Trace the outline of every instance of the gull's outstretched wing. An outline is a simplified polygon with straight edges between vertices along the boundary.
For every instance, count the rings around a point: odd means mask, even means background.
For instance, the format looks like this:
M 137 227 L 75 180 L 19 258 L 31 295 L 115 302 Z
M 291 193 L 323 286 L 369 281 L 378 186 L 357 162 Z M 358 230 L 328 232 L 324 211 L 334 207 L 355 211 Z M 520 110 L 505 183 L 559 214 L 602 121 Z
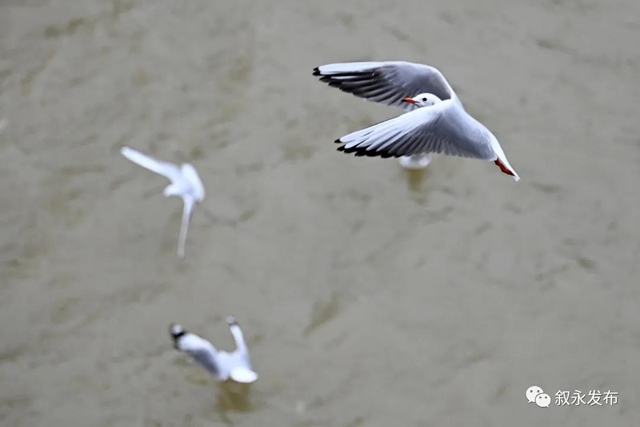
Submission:
M 180 169 L 177 165 L 170 163 L 161 161 L 151 157 L 131 148 L 125 146 L 121 148 L 121 154 L 129 160 L 145 168 L 168 178 L 173 182 L 174 182 L 180 179 L 181 175 Z
M 195 202 L 192 196 L 188 195 L 183 197 L 183 202 L 184 204 L 180 230 L 179 235 L 177 254 L 180 258 L 184 258 L 185 254 L 185 248 L 189 224 Z
M 435 95 L 443 101 L 452 99 L 456 102 L 459 102 L 455 93 L 447 81 L 439 70 L 431 66 L 401 61 L 390 61 L 386 62 L 359 62 L 327 64 L 315 68 L 313 74 L 320 77 L 320 81 L 361 98 L 386 105 L 400 107 L 407 111 L 412 111 L 419 107 L 402 101 L 403 98 L 412 98 L 421 93 L 430 93 Z
M 489 137 L 483 138 L 490 133 L 485 127 L 470 116 L 451 99 L 426 108 L 421 108 L 342 137 L 334 142 L 345 144 L 337 150 L 347 153 L 354 153 L 358 156 L 391 157 L 399 157 L 422 153 L 434 153 L 486 160 L 495 160 L 497 156 L 491 147 Z
M 220 377 L 220 369 L 217 358 L 218 353 L 214 346 L 208 341 L 192 333 L 186 333 L 176 341 L 177 349 L 185 353 L 193 359 L 197 363 L 216 377 Z

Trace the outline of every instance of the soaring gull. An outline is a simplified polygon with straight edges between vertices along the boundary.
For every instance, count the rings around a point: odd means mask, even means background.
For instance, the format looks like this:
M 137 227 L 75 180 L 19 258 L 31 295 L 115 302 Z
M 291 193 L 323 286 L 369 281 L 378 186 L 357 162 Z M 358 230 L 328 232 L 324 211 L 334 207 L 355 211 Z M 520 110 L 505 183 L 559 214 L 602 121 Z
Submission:
M 257 380 L 258 376 L 252 369 L 248 350 L 240 327 L 234 316 L 228 316 L 227 322 L 236 344 L 236 350 L 230 353 L 218 350 L 208 341 L 201 337 L 185 330 L 182 326 L 174 323 L 169 326 L 169 331 L 174 343 L 174 348 L 186 354 L 195 362 L 206 370 L 215 378 L 221 381 L 225 381 L 230 378 L 238 383 L 251 383 Z
M 204 200 L 205 196 L 205 191 L 201 180 L 196 170 L 191 164 L 185 163 L 180 166 L 170 163 L 157 160 L 126 146 L 121 148 L 121 154 L 131 161 L 156 173 L 164 176 L 172 182 L 165 188 L 163 193 L 165 197 L 178 196 L 182 198 L 184 204 L 177 253 L 180 258 L 184 258 L 185 246 L 189 223 L 195 204 Z
M 337 150 L 358 156 L 389 157 L 401 157 L 427 153 L 433 153 L 491 161 L 497 165 L 501 171 L 519 181 L 519 176 L 511 166 L 497 139 L 490 130 L 467 113 L 457 95 L 439 70 L 431 66 L 401 61 L 383 62 L 359 62 L 327 64 L 315 68 L 313 74 L 329 85 L 361 98 L 386 105 L 402 107 L 407 113 L 344 136 L 334 142 L 342 144 Z M 424 93 L 432 94 L 442 101 L 431 106 L 421 108 L 417 105 L 403 101 Z

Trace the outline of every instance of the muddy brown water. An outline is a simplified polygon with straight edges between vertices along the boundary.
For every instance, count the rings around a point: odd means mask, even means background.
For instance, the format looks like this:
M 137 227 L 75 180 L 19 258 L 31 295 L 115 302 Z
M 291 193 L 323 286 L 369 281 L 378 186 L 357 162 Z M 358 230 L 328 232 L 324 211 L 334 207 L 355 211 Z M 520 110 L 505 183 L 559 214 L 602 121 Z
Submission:
M 640 3 L 636 1 L 508 0 L 430 2 L 361 0 L 293 1 L 147 0 L 83 1 L 0 0 L 0 205 L 0 425 L 5 426 L 404 426 L 640 426 L 640 189 L 640 46 Z M 403 59 L 440 67 L 469 110 L 494 131 L 522 180 L 516 183 L 489 162 L 437 157 L 423 174 L 406 174 L 394 160 L 356 158 L 336 152 L 333 139 L 401 112 L 327 88 L 311 75 L 311 68 L 331 61 Z M 166 327 L 174 321 L 228 349 L 233 343 L 223 318 L 235 314 L 245 331 L 259 379 L 250 389 L 218 385 L 172 349 Z M 126 161 L 117 151 L 124 144 L 172 162 L 190 161 L 198 168 L 208 194 L 193 216 L 184 262 L 175 256 L 181 203 L 161 196 L 165 180 Z M 558 391 L 618 391 L 617 405 L 556 406 L 554 395 Z M 537 384 L 553 398 L 549 409 L 526 402 L 525 389 Z

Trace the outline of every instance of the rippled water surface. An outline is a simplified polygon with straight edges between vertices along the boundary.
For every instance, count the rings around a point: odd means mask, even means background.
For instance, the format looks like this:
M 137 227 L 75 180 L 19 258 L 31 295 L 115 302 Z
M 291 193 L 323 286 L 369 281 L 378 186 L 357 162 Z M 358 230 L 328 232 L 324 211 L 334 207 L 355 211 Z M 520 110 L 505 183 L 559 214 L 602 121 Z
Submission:
M 135 0 L 0 0 L 0 253 L 0 423 L 3 427 L 60 426 L 337 426 L 640 426 L 640 189 L 640 46 L 640 2 L 559 0 L 415 1 L 343 0 L 307 1 Z M 334 138 L 401 113 L 325 87 L 310 74 L 314 67 L 331 61 L 406 59 L 440 67 L 471 113 L 493 130 L 522 180 L 517 183 L 489 162 L 437 157 L 423 174 L 409 175 L 393 160 L 358 158 L 335 152 Z M 223 318 L 232 313 L 243 325 L 260 379 L 249 389 L 217 384 L 172 349 L 166 327 L 174 321 L 228 349 L 233 343 Z M 193 215 L 184 262 L 176 254 L 181 200 L 161 197 L 166 180 L 128 162 L 117 152 L 123 143 L 165 160 L 193 162 L 206 185 L 207 197 Z M 535 383 L 553 397 L 557 390 L 618 391 L 617 405 L 539 408 L 526 402 L 525 390 Z

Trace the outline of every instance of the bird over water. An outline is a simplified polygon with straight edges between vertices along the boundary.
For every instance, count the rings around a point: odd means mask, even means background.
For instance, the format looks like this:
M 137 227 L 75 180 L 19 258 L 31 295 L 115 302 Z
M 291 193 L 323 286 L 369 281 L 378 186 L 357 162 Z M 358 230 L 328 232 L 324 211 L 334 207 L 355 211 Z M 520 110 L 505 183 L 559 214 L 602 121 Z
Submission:
M 243 333 L 235 317 L 229 316 L 226 321 L 236 344 L 236 350 L 230 353 L 216 349 L 212 343 L 199 336 L 187 331 L 180 325 L 173 323 L 169 326 L 169 332 L 173 340 L 175 349 L 186 354 L 199 365 L 206 370 L 215 378 L 221 381 L 225 381 L 230 378 L 238 383 L 252 383 L 258 379 L 258 375 L 253 371 L 248 350 L 244 338 Z
M 401 157 L 432 153 L 491 161 L 495 163 L 503 173 L 511 176 L 518 182 L 520 178 L 509 162 L 497 139 L 489 129 L 467 113 L 457 95 L 439 70 L 431 66 L 401 61 L 383 62 L 359 62 L 326 64 L 315 68 L 312 73 L 330 86 L 364 99 L 386 105 L 404 108 L 407 113 L 338 138 L 335 142 L 342 144 L 337 150 L 347 153 L 353 153 L 358 156 L 384 157 Z M 423 107 L 405 100 L 414 98 L 419 94 L 431 94 L 441 101 L 429 106 Z
M 160 161 L 131 148 L 125 146 L 121 148 L 121 154 L 132 162 L 163 176 L 171 180 L 171 184 L 166 187 L 163 193 L 165 197 L 178 196 L 182 198 L 184 204 L 177 253 L 180 258 L 184 258 L 185 252 L 185 246 L 189 223 L 195 204 L 204 200 L 205 196 L 205 191 L 201 180 L 195 168 L 191 164 L 185 163 L 180 166 L 171 163 Z

